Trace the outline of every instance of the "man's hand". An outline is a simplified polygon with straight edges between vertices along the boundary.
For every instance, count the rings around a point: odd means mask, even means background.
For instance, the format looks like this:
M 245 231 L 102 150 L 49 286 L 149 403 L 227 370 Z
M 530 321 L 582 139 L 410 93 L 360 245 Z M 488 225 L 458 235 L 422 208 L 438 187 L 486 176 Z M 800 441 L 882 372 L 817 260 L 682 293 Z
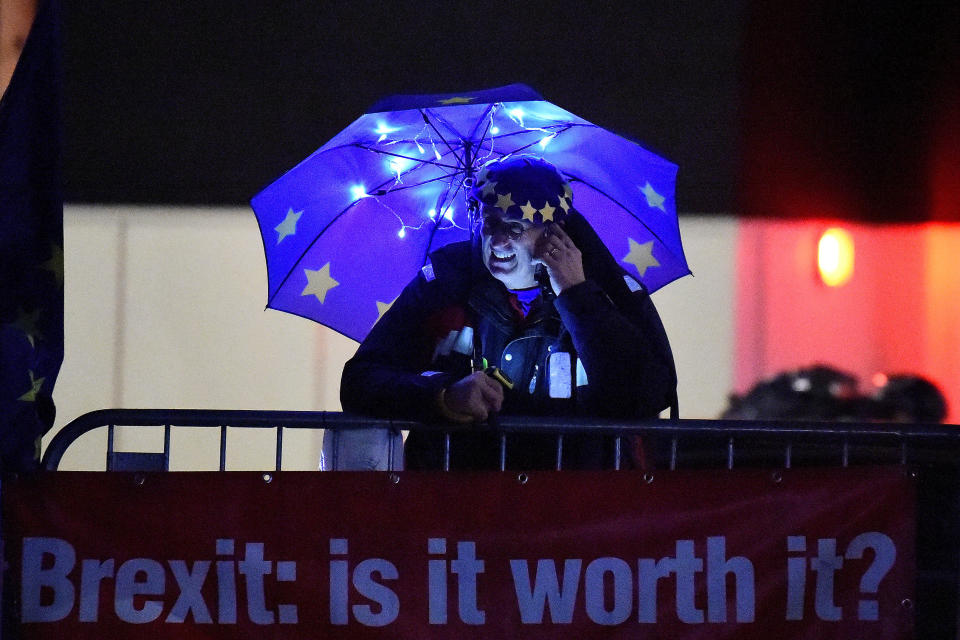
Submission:
M 446 389 L 443 400 L 447 408 L 454 413 L 471 416 L 476 422 L 486 420 L 491 412 L 499 411 L 503 402 L 504 394 L 502 385 L 482 371 L 477 371 L 461 379 Z
M 562 228 L 562 224 L 549 223 L 544 226 L 542 234 L 536 240 L 533 253 L 535 261 L 545 265 L 554 291 L 558 294 L 567 288 L 583 282 L 585 278 L 581 252 Z

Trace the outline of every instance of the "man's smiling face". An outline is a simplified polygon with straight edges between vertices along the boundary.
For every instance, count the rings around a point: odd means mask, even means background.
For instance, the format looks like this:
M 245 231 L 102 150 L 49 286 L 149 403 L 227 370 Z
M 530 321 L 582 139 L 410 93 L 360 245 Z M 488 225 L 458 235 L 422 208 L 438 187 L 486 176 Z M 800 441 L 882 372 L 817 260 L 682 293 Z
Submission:
M 500 210 L 494 207 L 484 207 L 482 230 L 482 257 L 484 264 L 493 277 L 499 280 L 509 289 L 524 289 L 536 286 L 535 272 L 536 264 L 533 260 L 536 227 L 542 227 L 527 220 L 504 219 Z

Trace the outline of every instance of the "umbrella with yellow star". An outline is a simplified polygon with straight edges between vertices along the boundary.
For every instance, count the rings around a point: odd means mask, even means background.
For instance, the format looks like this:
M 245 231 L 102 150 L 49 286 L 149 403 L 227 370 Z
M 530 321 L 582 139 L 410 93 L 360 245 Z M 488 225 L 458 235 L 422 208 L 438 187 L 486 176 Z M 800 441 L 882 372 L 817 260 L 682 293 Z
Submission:
M 586 217 L 617 260 L 652 292 L 689 272 L 682 246 L 674 197 L 677 166 L 629 140 L 585 120 L 549 102 L 527 86 L 519 84 L 459 94 L 393 96 L 382 101 L 250 200 L 260 227 L 268 269 L 268 307 L 313 319 L 360 342 L 416 273 L 426 264 L 428 253 L 448 243 L 470 239 L 472 222 L 465 195 L 475 182 L 480 167 L 491 160 L 518 153 L 540 157 L 555 165 L 570 185 L 573 205 Z M 535 214 L 544 220 L 550 212 L 538 210 Z

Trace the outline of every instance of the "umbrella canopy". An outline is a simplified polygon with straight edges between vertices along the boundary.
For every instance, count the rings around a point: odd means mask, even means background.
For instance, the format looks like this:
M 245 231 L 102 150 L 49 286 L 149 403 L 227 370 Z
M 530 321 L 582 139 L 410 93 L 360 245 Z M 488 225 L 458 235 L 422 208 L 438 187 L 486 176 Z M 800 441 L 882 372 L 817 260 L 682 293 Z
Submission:
M 677 166 L 622 137 L 589 122 L 549 102 L 527 86 L 516 85 L 460 94 L 394 96 L 383 100 L 250 201 L 259 223 L 267 264 L 269 293 L 267 306 L 312 319 L 360 342 L 425 262 L 429 253 L 447 243 L 470 239 L 471 220 L 465 195 L 481 164 L 517 152 L 541 157 L 555 165 L 571 183 L 574 207 L 587 218 L 616 259 L 652 292 L 689 272 L 681 244 L 674 198 Z

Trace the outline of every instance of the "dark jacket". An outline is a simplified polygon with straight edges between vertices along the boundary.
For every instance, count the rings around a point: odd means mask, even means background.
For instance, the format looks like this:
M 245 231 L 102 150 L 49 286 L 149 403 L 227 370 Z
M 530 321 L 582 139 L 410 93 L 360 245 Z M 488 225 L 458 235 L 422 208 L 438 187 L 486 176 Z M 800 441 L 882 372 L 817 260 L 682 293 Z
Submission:
M 618 418 L 653 418 L 675 401 L 676 377 L 671 351 L 659 315 L 644 288 L 621 269 L 579 213 L 567 218 L 566 230 L 583 254 L 586 282 L 567 289 L 553 301 L 534 308 L 521 323 L 512 312 L 507 289 L 487 272 L 476 249 L 466 242 L 449 245 L 433 253 L 429 265 L 406 288 L 345 365 L 341 385 L 341 400 L 344 410 L 376 416 L 432 421 L 441 420 L 435 400 L 440 390 L 468 374 L 475 345 L 490 364 L 500 366 L 516 384 L 505 396 L 502 414 L 539 415 L 577 415 Z M 485 428 L 451 435 L 451 467 L 469 469 L 499 468 L 499 436 Z M 507 467 L 521 469 L 550 469 L 555 465 L 554 437 L 519 434 L 508 436 Z M 577 436 L 564 439 L 564 468 L 601 468 L 613 461 L 607 440 L 593 436 Z M 442 460 L 442 434 L 414 431 L 407 440 L 406 468 L 439 468 Z M 571 353 L 571 398 L 550 398 L 547 359 L 555 352 Z M 576 359 L 582 363 L 581 382 L 585 371 L 586 385 L 576 386 Z

